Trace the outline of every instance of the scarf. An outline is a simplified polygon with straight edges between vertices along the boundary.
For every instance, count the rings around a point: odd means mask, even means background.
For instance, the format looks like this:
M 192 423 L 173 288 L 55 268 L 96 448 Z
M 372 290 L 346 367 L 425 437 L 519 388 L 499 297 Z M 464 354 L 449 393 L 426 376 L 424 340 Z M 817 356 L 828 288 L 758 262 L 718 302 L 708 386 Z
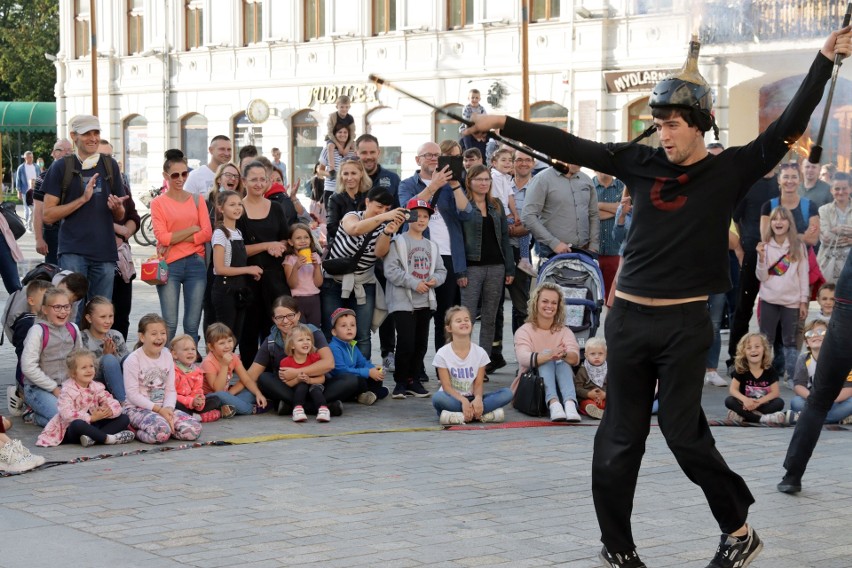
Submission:
M 601 389 L 605 389 L 607 370 L 607 362 L 605 361 L 601 365 L 597 366 L 592 365 L 588 360 L 584 360 L 583 365 L 586 370 L 591 381 Z

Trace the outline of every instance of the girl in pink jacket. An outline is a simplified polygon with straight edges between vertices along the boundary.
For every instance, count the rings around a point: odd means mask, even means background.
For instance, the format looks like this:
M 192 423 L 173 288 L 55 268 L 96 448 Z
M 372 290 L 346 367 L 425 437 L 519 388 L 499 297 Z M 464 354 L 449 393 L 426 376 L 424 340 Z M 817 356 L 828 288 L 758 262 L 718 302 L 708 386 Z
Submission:
M 66 358 L 69 379 L 63 382 L 58 402 L 58 414 L 53 417 L 45 427 L 37 442 L 38 446 L 55 446 L 66 443 L 78 443 L 85 447 L 97 444 L 122 444 L 130 442 L 135 438 L 134 434 L 128 430 L 129 418 L 123 414 L 120 404 L 106 390 L 103 384 L 94 380 L 96 372 L 94 353 L 83 349 L 75 349 Z
M 798 322 L 807 316 L 809 297 L 808 255 L 805 247 L 797 233 L 795 222 L 791 211 L 780 205 L 771 212 L 768 226 L 764 229 L 763 241 L 757 244 L 758 260 L 755 273 L 760 283 L 759 326 L 772 346 L 779 321 L 781 325 L 786 373 L 789 378 L 793 376 L 797 358 L 796 337 Z

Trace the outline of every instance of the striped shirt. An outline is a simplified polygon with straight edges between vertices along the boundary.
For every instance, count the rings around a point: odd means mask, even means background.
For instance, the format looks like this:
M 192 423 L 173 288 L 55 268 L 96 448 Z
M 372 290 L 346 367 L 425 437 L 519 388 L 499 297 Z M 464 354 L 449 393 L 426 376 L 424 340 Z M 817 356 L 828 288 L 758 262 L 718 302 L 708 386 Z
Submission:
M 377 241 L 387 223 L 382 223 L 371 233 L 359 236 L 353 236 L 346 233 L 342 219 L 327 258 L 329 259 L 344 258 L 351 258 L 355 256 L 362 245 L 365 239 L 369 239 L 369 243 L 359 261 L 355 274 L 359 274 L 365 272 L 375 265 L 377 259 L 375 251 Z M 360 221 L 364 219 L 364 211 L 346 213 L 343 219 L 354 215 Z
M 339 172 L 341 163 L 344 159 L 358 157 L 352 152 L 345 155 L 345 156 L 335 149 L 333 153 L 334 155 L 334 163 L 333 165 L 329 163 L 329 155 L 327 147 L 323 147 L 318 161 L 329 170 L 335 170 L 337 175 Z M 336 183 L 337 179 L 336 174 L 334 179 L 326 177 L 324 181 L 324 191 L 329 192 L 335 192 L 337 188 Z

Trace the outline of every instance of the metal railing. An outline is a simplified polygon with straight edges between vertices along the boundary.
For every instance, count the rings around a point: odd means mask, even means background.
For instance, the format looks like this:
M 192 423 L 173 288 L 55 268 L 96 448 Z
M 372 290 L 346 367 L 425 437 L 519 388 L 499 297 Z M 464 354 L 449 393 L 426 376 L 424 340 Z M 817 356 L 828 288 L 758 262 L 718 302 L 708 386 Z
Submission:
M 702 10 L 701 39 L 704 44 L 716 44 L 745 42 L 756 43 L 768 41 L 785 41 L 823 37 L 841 26 L 846 6 L 843 2 L 820 0 L 706 0 L 700 4 Z

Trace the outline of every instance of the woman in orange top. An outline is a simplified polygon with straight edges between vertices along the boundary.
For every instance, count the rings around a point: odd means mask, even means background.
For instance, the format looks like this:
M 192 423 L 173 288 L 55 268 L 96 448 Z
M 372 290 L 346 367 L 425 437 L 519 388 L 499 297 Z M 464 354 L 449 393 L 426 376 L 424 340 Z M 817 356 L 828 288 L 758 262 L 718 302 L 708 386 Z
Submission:
M 168 187 L 167 191 L 151 202 L 151 213 L 155 236 L 159 247 L 165 247 L 165 259 L 169 267 L 168 282 L 157 287 L 162 314 L 167 324 L 169 341 L 176 334 L 181 287 L 183 287 L 184 306 L 183 331 L 197 342 L 206 283 L 205 244 L 211 240 L 212 230 L 205 201 L 183 190 L 188 174 L 187 160 L 181 151 L 175 149 L 166 151 L 163 175 Z

